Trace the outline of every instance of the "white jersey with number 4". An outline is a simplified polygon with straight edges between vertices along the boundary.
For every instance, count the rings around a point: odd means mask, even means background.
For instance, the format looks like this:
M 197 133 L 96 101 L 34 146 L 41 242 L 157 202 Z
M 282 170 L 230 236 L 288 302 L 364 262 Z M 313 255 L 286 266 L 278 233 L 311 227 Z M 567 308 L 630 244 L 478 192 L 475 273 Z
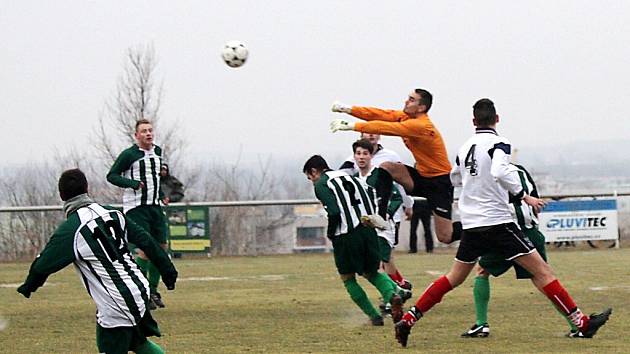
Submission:
M 494 129 L 488 128 L 478 128 L 475 135 L 470 138 L 459 150 L 451 174 L 451 181 L 455 187 L 461 186 L 461 193 L 458 204 L 463 229 L 495 225 L 514 222 L 510 210 L 508 193 L 519 196 L 523 191 L 517 172 L 510 164 L 511 145 L 507 139 L 498 135 Z

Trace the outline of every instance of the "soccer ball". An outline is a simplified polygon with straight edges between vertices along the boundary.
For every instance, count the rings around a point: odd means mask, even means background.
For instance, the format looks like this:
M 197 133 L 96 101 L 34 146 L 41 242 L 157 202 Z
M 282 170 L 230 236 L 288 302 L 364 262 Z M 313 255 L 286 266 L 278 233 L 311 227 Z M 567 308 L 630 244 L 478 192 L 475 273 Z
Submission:
M 242 66 L 246 61 L 248 57 L 248 50 L 242 42 L 232 40 L 234 41 L 228 41 L 224 46 L 221 55 L 225 63 L 232 68 L 236 68 Z

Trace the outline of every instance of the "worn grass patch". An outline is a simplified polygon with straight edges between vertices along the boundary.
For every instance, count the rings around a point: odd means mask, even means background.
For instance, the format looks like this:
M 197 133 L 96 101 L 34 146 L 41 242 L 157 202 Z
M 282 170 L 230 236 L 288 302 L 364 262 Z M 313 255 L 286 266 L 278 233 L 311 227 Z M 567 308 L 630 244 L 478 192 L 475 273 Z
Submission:
M 610 321 L 593 340 L 565 339 L 568 326 L 551 305 L 528 281 L 516 281 L 512 273 L 491 281 L 492 297 L 490 307 L 491 337 L 484 339 L 462 339 L 458 336 L 473 323 L 472 276 L 459 288 L 450 293 L 414 327 L 407 349 L 402 349 L 395 341 L 390 320 L 385 327 L 370 327 L 366 318 L 350 300 L 336 274 L 331 254 L 320 254 L 175 260 L 181 277 L 174 292 L 161 291 L 167 307 L 154 312 L 164 336 L 155 340 L 170 353 L 375 353 L 398 352 L 473 353 L 630 353 L 630 343 L 627 338 L 630 298 L 630 249 L 615 250 L 592 250 L 550 251 L 550 258 L 557 275 L 587 314 L 612 305 L 614 311 Z M 95 352 L 95 307 L 71 267 L 49 278 L 49 285 L 39 290 L 26 300 L 14 290 L 27 274 L 28 263 L 0 263 L 0 353 L 76 353 Z M 395 255 L 403 273 L 415 286 L 414 300 L 436 275 L 448 271 L 453 257 L 452 251 L 438 254 Z M 376 304 L 378 296 L 374 288 L 364 280 L 359 281 Z

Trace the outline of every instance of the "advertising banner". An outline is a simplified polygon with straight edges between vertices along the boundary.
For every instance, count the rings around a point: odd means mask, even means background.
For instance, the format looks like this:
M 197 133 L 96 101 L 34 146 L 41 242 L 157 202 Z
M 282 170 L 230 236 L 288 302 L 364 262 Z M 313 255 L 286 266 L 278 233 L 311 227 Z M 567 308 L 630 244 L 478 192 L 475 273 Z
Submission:
M 210 249 L 210 229 L 208 217 L 208 207 L 167 207 L 166 212 L 169 229 L 169 239 L 171 252 L 208 252 Z
M 547 242 L 578 241 L 603 240 L 616 240 L 618 235 L 617 202 L 613 199 L 605 200 L 553 201 L 548 203 L 539 216 L 540 225 L 539 226 L 540 230 L 545 236 Z

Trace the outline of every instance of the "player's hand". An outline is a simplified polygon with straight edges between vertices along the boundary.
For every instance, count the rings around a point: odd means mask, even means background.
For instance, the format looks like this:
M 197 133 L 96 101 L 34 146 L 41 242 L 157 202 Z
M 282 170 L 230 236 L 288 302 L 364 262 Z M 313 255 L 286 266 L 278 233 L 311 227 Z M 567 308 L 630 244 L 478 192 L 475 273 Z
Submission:
M 142 190 L 146 187 L 145 186 L 144 182 L 140 181 L 138 187 L 138 188 L 135 189 L 137 190 Z
M 341 131 L 352 130 L 354 129 L 354 123 L 341 119 L 335 119 L 337 120 L 333 120 L 330 124 L 330 130 L 334 133 L 341 130 Z
M 352 109 L 352 107 L 348 105 L 335 101 L 332 106 L 331 110 L 333 111 L 331 112 L 344 113 L 351 113 Z
M 529 195 L 525 195 L 523 199 L 524 202 L 532 207 L 535 213 L 538 214 L 546 204 L 546 202 L 542 199 L 536 198 Z
M 164 205 L 168 205 L 170 201 L 170 198 L 169 197 L 165 197 L 162 201 Z
M 404 208 L 404 212 L 406 217 L 406 220 L 410 220 L 412 218 L 413 214 L 413 208 Z
M 27 287 L 26 284 L 24 284 L 19 287 L 18 286 L 17 292 L 18 292 L 24 296 L 24 297 L 29 298 L 30 298 L 31 292 Z
M 175 272 L 170 274 L 164 275 L 162 277 L 163 282 L 168 290 L 173 290 L 175 289 L 175 285 L 178 275 L 177 271 L 176 270 Z

